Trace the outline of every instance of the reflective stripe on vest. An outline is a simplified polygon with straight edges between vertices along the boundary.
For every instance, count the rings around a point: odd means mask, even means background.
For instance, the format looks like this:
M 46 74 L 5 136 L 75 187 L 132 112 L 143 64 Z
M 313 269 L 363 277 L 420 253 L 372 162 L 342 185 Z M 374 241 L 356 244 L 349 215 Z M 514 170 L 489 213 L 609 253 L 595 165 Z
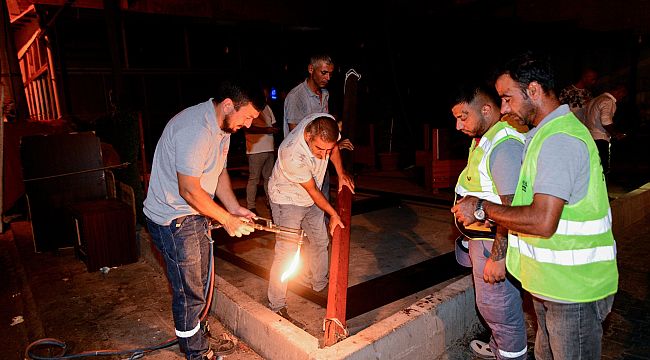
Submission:
M 459 183 L 456 187 L 456 193 L 462 197 L 469 196 L 474 196 L 478 198 L 484 199 L 497 204 L 501 204 L 501 200 L 499 196 L 492 192 L 475 192 L 469 191 L 463 187 Z
M 196 334 L 200 329 L 200 321 L 199 324 L 196 325 L 196 327 L 190 330 L 186 331 L 181 331 L 177 329 L 175 329 L 175 332 L 178 337 L 183 338 L 188 338 Z
M 560 219 L 557 227 L 556 234 L 565 235 L 596 235 L 605 233 L 611 229 L 612 221 L 611 209 L 609 209 L 607 215 L 600 219 L 584 221 L 573 221 L 564 219 Z
M 568 266 L 583 265 L 597 262 L 614 260 L 616 257 L 616 249 L 614 245 L 608 246 L 601 246 L 593 248 L 570 250 L 555 250 L 537 247 L 527 243 L 514 234 L 508 234 L 509 246 L 513 248 L 518 248 L 521 255 L 531 258 L 538 262 L 545 263 Z

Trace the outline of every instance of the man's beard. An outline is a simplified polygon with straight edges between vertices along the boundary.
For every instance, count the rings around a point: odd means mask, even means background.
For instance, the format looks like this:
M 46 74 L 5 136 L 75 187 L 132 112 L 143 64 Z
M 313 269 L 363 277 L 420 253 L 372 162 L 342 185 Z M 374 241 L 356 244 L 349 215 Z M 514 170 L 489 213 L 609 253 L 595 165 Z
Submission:
M 221 130 L 227 133 L 234 133 L 238 130 L 236 129 L 231 128 L 231 119 L 230 115 L 226 115 L 224 119 L 223 125 L 221 129 Z

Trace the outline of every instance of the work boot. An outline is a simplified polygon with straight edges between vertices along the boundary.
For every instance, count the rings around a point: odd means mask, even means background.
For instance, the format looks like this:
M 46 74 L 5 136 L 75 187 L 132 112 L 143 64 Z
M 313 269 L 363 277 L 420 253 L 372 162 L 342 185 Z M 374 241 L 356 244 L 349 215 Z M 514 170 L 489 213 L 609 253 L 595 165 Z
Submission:
M 275 313 L 279 315 L 285 319 L 292 323 L 296 326 L 304 330 L 305 330 L 305 325 L 291 317 L 288 313 L 287 307 L 283 307 Z

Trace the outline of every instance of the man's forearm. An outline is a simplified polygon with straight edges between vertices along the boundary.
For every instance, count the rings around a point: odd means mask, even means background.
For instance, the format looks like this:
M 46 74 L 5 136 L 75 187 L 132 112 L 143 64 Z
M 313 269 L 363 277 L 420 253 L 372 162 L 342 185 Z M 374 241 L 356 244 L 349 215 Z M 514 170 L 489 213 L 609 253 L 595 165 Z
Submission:
M 227 218 L 229 214 L 227 211 L 216 203 L 214 201 L 207 192 L 200 187 L 200 179 L 179 174 L 179 193 L 184 200 L 193 208 L 201 214 L 209 217 L 223 223 Z
M 486 201 L 483 206 L 487 218 L 512 231 L 545 237 L 550 237 L 556 230 L 564 204 L 564 200 L 550 195 L 542 194 L 535 194 L 533 202 L 529 205 L 525 206 L 510 206 L 497 204 Z
M 308 190 L 310 196 L 316 205 L 318 207 L 322 210 L 327 214 L 331 216 L 337 215 L 336 211 L 331 205 L 328 200 L 324 197 L 323 193 L 316 187 L 316 191 Z
M 217 197 L 223 204 L 229 212 L 232 212 L 240 206 L 239 202 L 233 192 L 230 180 L 229 175 L 226 169 L 224 168 L 221 173 L 217 184 L 217 188 L 215 194 Z
M 493 244 L 491 252 L 490 257 L 493 261 L 499 261 L 505 258 L 507 250 L 508 244 L 508 239 L 507 235 L 508 231 L 504 226 L 497 225 L 497 230 L 495 238 Z
M 335 146 L 332 150 L 330 157 L 330 160 L 334 166 L 338 175 L 340 176 L 340 175 L 344 174 L 344 170 L 342 162 L 342 160 L 338 146 Z
M 507 250 L 508 244 L 508 229 L 502 225 L 497 225 L 496 230 L 496 235 L 493 244 L 490 257 L 493 261 L 499 261 L 505 258 Z M 511 203 L 514 195 L 510 194 L 508 195 L 500 195 L 500 198 L 503 204 L 509 206 Z

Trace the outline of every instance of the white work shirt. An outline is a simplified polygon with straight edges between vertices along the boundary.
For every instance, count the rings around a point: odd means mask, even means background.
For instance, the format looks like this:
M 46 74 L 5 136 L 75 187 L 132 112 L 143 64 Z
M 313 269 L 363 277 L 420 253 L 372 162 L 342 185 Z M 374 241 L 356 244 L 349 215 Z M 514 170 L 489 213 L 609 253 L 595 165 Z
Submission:
M 267 134 L 257 133 L 251 133 L 245 132 L 246 144 L 246 154 L 253 154 L 274 151 L 274 137 L 272 133 Z M 266 105 L 260 115 L 252 121 L 252 126 L 263 128 L 274 126 L 272 125 L 277 122 L 269 105 Z
M 318 188 L 322 187 L 323 181 L 329 158 L 319 159 L 311 152 L 304 135 L 306 126 L 316 118 L 325 116 L 334 119 L 331 115 L 324 113 L 314 113 L 305 117 L 288 135 L 281 144 L 278 150 L 278 156 L 268 184 L 270 202 L 277 204 L 288 204 L 307 207 L 314 204 L 313 199 L 300 184 L 308 181 L 313 178 Z

